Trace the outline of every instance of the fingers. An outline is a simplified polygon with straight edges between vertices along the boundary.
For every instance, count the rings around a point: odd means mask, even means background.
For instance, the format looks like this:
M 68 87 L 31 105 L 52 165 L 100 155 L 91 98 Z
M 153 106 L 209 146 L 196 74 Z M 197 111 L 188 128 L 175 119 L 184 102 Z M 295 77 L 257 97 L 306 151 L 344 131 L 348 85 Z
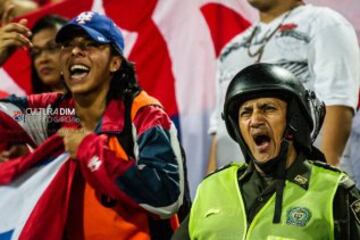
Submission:
M 28 147 L 24 144 L 18 144 L 11 146 L 12 147 L 8 150 L 10 153 L 10 158 L 13 158 L 22 156 L 28 153 L 29 153 L 29 151 Z
M 13 145 L 7 150 L 3 150 L 5 151 L 0 152 L 0 162 L 3 162 L 9 160 L 13 158 L 19 157 L 28 153 L 29 151 L 29 150 L 26 145 L 20 144 L 22 145 Z
M 71 128 L 62 128 L 60 129 L 59 129 L 57 133 L 62 137 L 64 138 L 65 137 L 76 136 L 74 135 L 84 134 L 86 132 L 83 128 L 79 129 Z
M 28 22 L 28 20 L 24 18 L 20 19 L 18 23 L 24 26 L 26 26 Z
M 27 23 L 27 19 L 23 19 L 18 23 L 10 23 L 0 28 L 0 48 L 3 52 L 4 51 L 8 48 L 15 47 L 21 47 L 23 46 L 31 48 L 32 44 L 29 38 L 31 35 L 31 31 L 24 25 L 22 25 Z
M 1 152 L 0 155 L 0 163 L 3 162 L 7 161 L 9 159 L 5 157 L 4 157 Z
M 10 23 L 13 18 L 12 15 L 14 9 L 14 5 L 8 5 L 5 9 L 1 18 L 2 23 L 2 27 L 0 29 L 0 48 L 2 51 L 6 51 L 6 48 L 17 47 L 21 47 L 23 46 L 28 47 L 32 47 L 32 44 L 29 38 L 31 36 L 31 32 L 29 28 L 25 25 L 28 23 L 27 19 L 22 19 L 16 23 Z
M 12 145 L 6 152 L 5 150 L 5 155 L 9 158 L 15 157 L 14 156 L 15 154 L 18 150 L 18 146 L 16 145 Z
M 12 5 L 7 6 L 4 11 L 2 16 L 1 21 L 3 26 L 9 23 L 10 23 L 13 18 L 13 13 L 15 6 L 11 4 Z
M 57 131 L 57 133 L 58 135 L 63 138 L 64 148 L 65 152 L 68 152 L 72 158 L 71 143 L 72 129 L 66 128 L 62 128 Z
M 56 133 L 63 138 L 64 148 L 65 146 L 65 151 L 69 153 L 72 158 L 74 159 L 76 158 L 76 154 L 79 146 L 82 141 L 87 134 L 91 133 L 90 131 L 86 131 L 84 128 L 78 129 L 66 128 L 62 128 Z
M 2 158 L 7 159 L 11 156 L 11 152 L 9 150 L 5 150 L 0 153 L 0 154 Z
M 68 131 L 68 129 L 66 128 L 62 128 L 57 131 L 57 132 L 60 137 L 64 138 L 66 135 L 66 131 Z
M 10 150 L 9 148 L 9 150 L 5 150 L 0 153 L 0 162 L 4 162 L 9 160 L 11 158 L 12 152 Z
M 11 52 L 15 50 L 15 48 L 19 48 L 24 46 L 29 47 L 28 42 L 20 37 L 19 39 L 9 39 L 2 41 L 2 45 L 10 52 Z
M 25 35 L 26 37 L 30 37 L 32 33 L 31 33 L 30 29 L 26 26 L 27 22 L 28 22 L 27 19 L 21 19 L 19 22 L 15 23 L 10 23 L 5 26 L 2 27 L 2 31 L 5 32 L 16 32 Z

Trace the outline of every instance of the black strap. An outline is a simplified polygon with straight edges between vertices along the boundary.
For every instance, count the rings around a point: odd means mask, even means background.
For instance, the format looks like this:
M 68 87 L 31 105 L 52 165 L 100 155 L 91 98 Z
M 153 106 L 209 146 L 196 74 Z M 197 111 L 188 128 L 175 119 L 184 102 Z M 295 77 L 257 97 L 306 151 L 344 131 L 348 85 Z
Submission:
M 311 152 L 308 156 L 307 155 L 308 159 L 313 160 L 319 160 L 326 163 L 327 162 L 326 159 L 325 155 L 316 147 L 314 146 L 312 146 Z
M 279 154 L 280 162 L 277 169 L 277 176 L 279 183 L 276 187 L 275 209 L 273 220 L 274 225 L 275 224 L 280 223 L 281 219 L 282 210 L 283 194 L 285 186 L 286 170 L 286 162 L 288 150 L 289 142 L 287 139 L 284 139 L 281 148 L 281 150 Z
M 282 209 L 283 193 L 285 185 L 285 181 L 284 180 L 280 180 L 278 185 L 276 187 L 276 191 L 275 206 L 275 210 L 273 219 L 273 223 L 275 224 L 280 223 L 281 219 Z

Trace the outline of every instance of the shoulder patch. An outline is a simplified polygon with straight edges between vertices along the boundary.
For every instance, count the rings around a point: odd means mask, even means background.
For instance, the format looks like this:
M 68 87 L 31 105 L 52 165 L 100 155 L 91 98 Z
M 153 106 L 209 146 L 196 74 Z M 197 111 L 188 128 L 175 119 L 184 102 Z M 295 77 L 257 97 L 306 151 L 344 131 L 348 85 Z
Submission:
M 339 172 L 341 173 L 342 171 L 338 168 L 334 166 L 330 165 L 325 162 L 319 161 L 309 161 L 313 164 L 320 167 L 334 171 Z
M 360 224 L 360 199 L 359 199 L 355 201 L 350 205 L 350 206 L 353 213 L 357 222 Z

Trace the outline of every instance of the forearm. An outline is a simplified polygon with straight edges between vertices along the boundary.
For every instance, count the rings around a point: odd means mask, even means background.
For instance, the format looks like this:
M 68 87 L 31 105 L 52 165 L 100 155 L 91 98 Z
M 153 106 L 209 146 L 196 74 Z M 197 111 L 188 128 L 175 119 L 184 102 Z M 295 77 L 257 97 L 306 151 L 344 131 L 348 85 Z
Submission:
M 9 57 L 10 56 L 10 52 L 8 51 L 6 50 L 8 49 L 0 49 L 0 67 L 4 64 Z
M 217 166 L 217 158 L 216 160 L 217 154 L 217 147 L 216 134 L 212 134 L 214 135 L 211 135 L 211 143 L 209 153 L 208 161 L 207 174 L 208 174 L 216 170 Z
M 338 165 L 339 162 L 347 141 L 351 130 L 351 126 L 353 114 L 353 110 L 351 108 L 344 106 L 326 106 L 326 116 L 324 122 L 322 131 L 322 135 L 321 150 L 324 152 L 327 162 L 332 165 Z

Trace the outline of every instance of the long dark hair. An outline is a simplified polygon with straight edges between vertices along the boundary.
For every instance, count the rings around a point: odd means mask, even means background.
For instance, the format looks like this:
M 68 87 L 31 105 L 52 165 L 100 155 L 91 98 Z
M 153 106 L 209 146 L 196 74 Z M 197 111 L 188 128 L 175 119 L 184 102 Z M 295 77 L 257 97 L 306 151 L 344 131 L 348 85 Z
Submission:
M 33 35 L 45 29 L 54 29 L 58 30 L 69 21 L 65 18 L 57 15 L 49 14 L 51 15 L 46 15 L 38 20 L 34 25 L 31 30 L 32 30 Z M 43 82 L 38 75 L 35 68 L 34 64 L 34 60 L 35 59 L 31 58 L 31 76 L 32 92 L 35 93 L 51 92 L 51 91 L 50 87 L 43 83 Z
M 119 55 L 122 59 L 122 63 L 120 69 L 114 73 L 114 75 L 110 83 L 110 89 L 108 95 L 108 99 L 113 98 L 117 98 L 121 97 L 123 98 L 128 94 L 134 94 L 138 93 L 141 89 L 139 85 L 136 77 L 136 73 L 134 64 L 128 60 L 112 47 L 112 54 L 115 55 Z

